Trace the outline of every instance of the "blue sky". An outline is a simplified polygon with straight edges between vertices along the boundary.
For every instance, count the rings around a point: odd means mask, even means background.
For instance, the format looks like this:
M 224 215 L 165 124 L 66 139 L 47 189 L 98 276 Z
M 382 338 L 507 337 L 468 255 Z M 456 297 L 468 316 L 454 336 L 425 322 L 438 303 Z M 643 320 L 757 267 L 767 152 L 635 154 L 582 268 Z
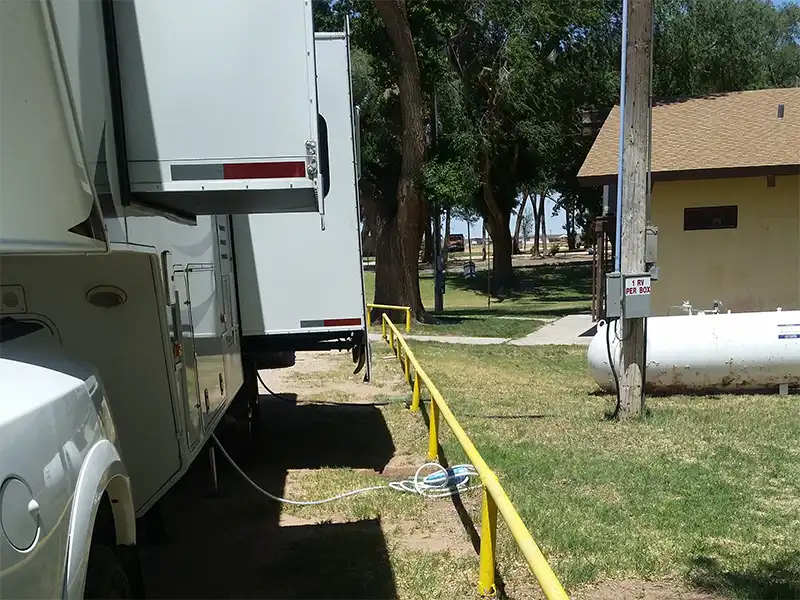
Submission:
M 564 210 L 559 210 L 556 216 L 551 216 L 555 205 L 553 201 L 549 199 L 546 202 L 546 214 L 547 218 L 546 225 L 548 234 L 560 234 L 565 232 L 564 228 L 566 216 Z M 451 232 L 467 235 L 467 226 L 466 222 L 454 219 L 451 223 Z M 479 219 L 477 223 L 470 226 L 471 237 L 480 237 L 482 233 L 482 219 Z M 512 215 L 511 222 L 512 233 L 515 225 L 516 215 Z

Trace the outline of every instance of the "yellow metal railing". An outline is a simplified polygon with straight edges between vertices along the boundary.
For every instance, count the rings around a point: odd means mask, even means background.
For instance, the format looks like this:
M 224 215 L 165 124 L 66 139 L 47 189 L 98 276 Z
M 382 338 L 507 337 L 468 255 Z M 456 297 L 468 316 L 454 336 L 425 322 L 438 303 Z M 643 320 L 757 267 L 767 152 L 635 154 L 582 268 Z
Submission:
M 447 405 L 441 394 L 425 372 L 393 322 L 383 313 L 382 318 L 382 338 L 387 341 L 398 359 L 403 363 L 406 382 L 413 387 L 411 411 L 419 410 L 421 384 L 427 388 L 431 397 L 429 421 L 429 440 L 428 456 L 431 461 L 438 459 L 440 417 L 444 420 L 458 440 L 469 460 L 479 473 L 483 488 L 481 523 L 478 593 L 482 595 L 492 595 L 496 594 L 495 577 L 495 553 L 497 518 L 498 509 L 545 596 L 549 600 L 569 600 L 568 596 L 506 494 L 497 477 L 484 460 Z
M 394 310 L 399 311 L 405 311 L 405 332 L 410 334 L 411 328 L 411 309 L 407 306 L 366 303 L 367 315 L 367 320 L 368 324 L 371 324 L 371 313 L 372 309 Z

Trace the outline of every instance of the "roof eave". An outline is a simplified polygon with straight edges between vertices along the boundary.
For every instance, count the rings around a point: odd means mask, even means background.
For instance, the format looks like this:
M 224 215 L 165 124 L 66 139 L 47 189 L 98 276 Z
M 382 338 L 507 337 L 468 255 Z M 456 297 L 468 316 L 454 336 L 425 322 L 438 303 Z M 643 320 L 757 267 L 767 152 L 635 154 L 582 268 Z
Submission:
M 755 177 L 771 175 L 778 176 L 800 174 L 800 164 L 792 164 L 788 165 L 770 165 L 739 167 L 734 167 L 652 172 L 652 182 L 667 181 L 737 178 L 744 177 Z M 612 185 L 617 182 L 617 173 L 608 173 L 606 174 L 578 176 L 579 185 L 586 187 Z

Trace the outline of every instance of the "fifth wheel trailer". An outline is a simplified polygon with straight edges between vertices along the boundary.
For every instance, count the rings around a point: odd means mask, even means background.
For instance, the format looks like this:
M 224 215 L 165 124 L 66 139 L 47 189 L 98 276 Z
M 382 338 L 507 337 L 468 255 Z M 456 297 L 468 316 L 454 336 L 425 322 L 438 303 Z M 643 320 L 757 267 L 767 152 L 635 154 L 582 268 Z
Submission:
M 242 385 L 235 277 L 231 263 L 230 217 L 213 215 L 322 210 L 319 191 L 325 179 L 318 149 L 314 52 L 309 1 L 216 0 L 32 0 L 0 2 L 0 318 L 13 329 L 45 331 L 65 356 L 95 372 L 98 387 L 104 390 L 106 431 L 115 430 L 120 457 L 91 453 L 108 468 L 122 460 L 117 477 L 128 483 L 130 495 L 112 493 L 108 478 L 87 479 L 84 471 L 40 465 L 50 473 L 70 473 L 80 485 L 72 490 L 67 527 L 43 517 L 49 497 L 18 479 L 15 465 L 4 460 L 0 474 L 0 504 L 4 532 L 35 531 L 29 546 L 0 543 L 0 593 L 3 597 L 82 596 L 84 568 L 99 531 L 110 544 L 136 544 L 127 516 L 143 516 L 190 465 Z M 28 353 L 29 370 L 18 360 L 0 360 L 3 391 L 27 389 L 25 377 L 55 370 L 43 354 Z M 14 585 L 21 571 L 30 571 L 44 555 L 54 562 L 62 584 L 42 591 Z M 29 411 L 0 411 L 3 429 L 34 413 L 40 399 L 17 394 L 7 402 L 30 403 Z M 86 400 L 95 397 L 90 379 L 71 378 Z M 104 497 L 110 498 L 109 521 L 99 518 Z M 62 462 L 78 456 L 66 438 Z M 57 553 L 41 551 L 39 544 L 57 539 Z M 252 56 L 265 57 L 257 72 L 252 72 Z M 0 355 L 9 343 L 0 335 Z M 24 437 L 18 449 L 37 440 Z
M 1 253 L 108 252 L 110 242 L 128 243 L 126 217 L 139 214 L 172 215 L 190 222 L 195 215 L 322 210 L 319 200 L 321 182 L 313 30 L 311 2 L 301 0 L 28 0 L 0 2 L 0 124 L 0 249 Z
M 366 378 L 369 378 L 369 351 L 364 286 L 361 255 L 360 214 L 358 191 L 358 125 L 352 102 L 348 35 L 343 33 L 317 33 L 315 39 L 318 73 L 318 89 L 322 144 L 327 147 L 330 174 L 323 187 L 324 211 L 322 215 L 303 213 L 234 215 L 233 219 L 236 270 L 238 275 L 244 351 L 257 364 L 264 364 L 260 357 L 273 352 L 324 349 L 352 350 L 355 362 L 362 366 L 366 363 Z

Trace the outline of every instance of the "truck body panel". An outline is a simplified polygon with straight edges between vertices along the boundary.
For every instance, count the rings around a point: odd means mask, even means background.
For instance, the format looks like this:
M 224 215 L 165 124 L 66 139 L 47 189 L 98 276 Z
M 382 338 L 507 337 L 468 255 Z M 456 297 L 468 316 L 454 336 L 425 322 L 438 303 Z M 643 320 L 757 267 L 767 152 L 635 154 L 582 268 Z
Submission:
M 317 108 L 311 3 L 303 0 L 169 0 L 113 0 L 116 58 L 119 77 L 120 107 L 125 125 L 125 148 L 132 196 L 148 203 L 162 203 L 191 214 L 318 210 Z
M 357 193 L 354 119 L 351 99 L 348 44 L 344 33 L 317 34 L 317 50 L 319 110 L 327 131 L 330 177 L 326 184 L 325 211 L 322 220 L 314 214 L 233 215 L 234 241 L 243 334 L 249 343 L 260 337 L 266 347 L 283 350 L 312 349 L 317 341 L 352 337 L 355 333 L 366 339 L 366 315 L 360 243 L 360 212 Z
M 9 256 L 0 258 L 3 276 L 1 313 L 44 324 L 54 331 L 64 349 L 96 367 L 103 377 L 119 437 L 122 455 L 131 477 L 136 514 L 143 514 L 187 469 L 242 384 L 242 372 L 225 371 L 225 340 L 220 327 L 212 328 L 214 307 L 222 305 L 215 296 L 217 289 L 210 283 L 215 269 L 201 271 L 201 283 L 195 287 L 195 296 L 176 288 L 172 305 L 168 305 L 168 284 L 163 269 L 165 256 L 152 247 L 150 252 L 116 252 L 93 256 Z M 184 234 L 214 239 L 210 216 L 207 229 L 177 225 L 192 232 Z M 153 242 L 166 231 L 154 227 L 165 220 L 153 216 L 150 223 L 141 223 L 142 230 L 155 230 Z M 177 271 L 194 276 L 182 263 L 168 263 Z M 214 245 L 197 254 L 213 261 Z M 175 318 L 181 312 L 198 315 L 194 320 Z M 176 239 L 173 247 L 187 248 Z M 198 322 L 197 336 L 190 322 Z M 238 347 L 229 351 L 238 357 Z
M 85 156 L 80 134 L 80 125 L 71 96 L 69 83 L 48 2 L 0 2 L 0 120 L 2 127 L 0 148 L 0 251 L 5 253 L 102 252 L 108 249 L 100 215 L 99 201 L 93 187 L 94 169 Z

